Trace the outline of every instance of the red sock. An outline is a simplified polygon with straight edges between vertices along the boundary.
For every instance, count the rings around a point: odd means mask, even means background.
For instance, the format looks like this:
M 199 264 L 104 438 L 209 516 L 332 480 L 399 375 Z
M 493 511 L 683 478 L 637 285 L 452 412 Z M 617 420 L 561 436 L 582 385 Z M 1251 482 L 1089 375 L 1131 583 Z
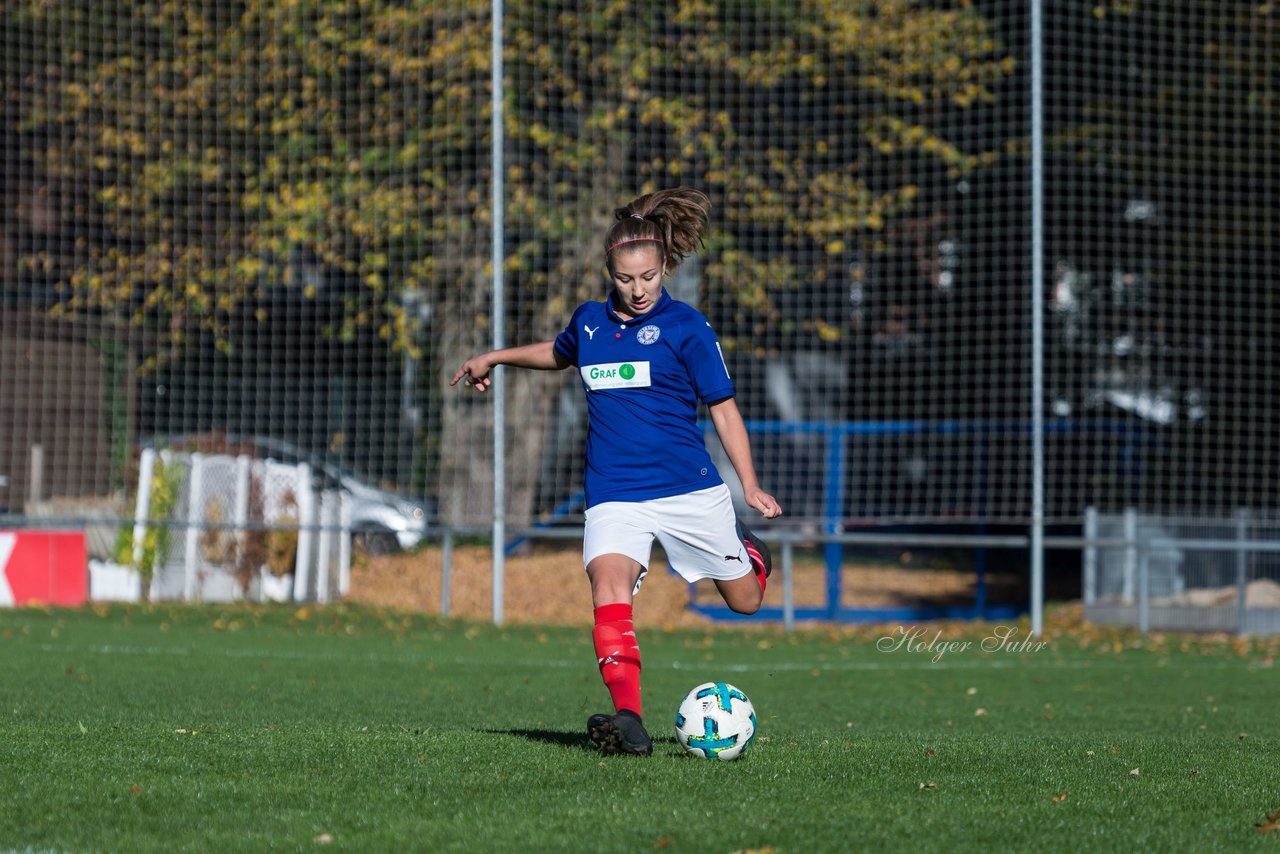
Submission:
M 763 595 L 765 591 L 767 579 L 766 577 L 764 560 L 761 554 L 750 541 L 744 540 L 744 545 L 748 554 L 750 564 L 754 570 L 756 579 L 760 586 Z
M 616 711 L 629 710 L 637 715 L 641 714 L 641 700 L 640 677 L 641 666 L 640 653 L 634 630 L 632 605 L 619 603 L 601 606 L 594 609 L 593 641 L 602 678 L 611 695 Z

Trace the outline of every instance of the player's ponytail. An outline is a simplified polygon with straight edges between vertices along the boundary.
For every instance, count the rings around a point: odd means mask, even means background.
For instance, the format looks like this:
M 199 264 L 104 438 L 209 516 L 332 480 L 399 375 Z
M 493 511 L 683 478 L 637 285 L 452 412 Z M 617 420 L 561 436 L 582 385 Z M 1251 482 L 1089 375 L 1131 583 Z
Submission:
M 704 193 L 690 187 L 678 187 L 646 194 L 615 210 L 615 223 L 606 231 L 605 248 L 606 261 L 611 268 L 615 252 L 652 242 L 658 243 L 668 272 L 672 271 L 689 255 L 701 246 L 709 218 L 710 200 Z

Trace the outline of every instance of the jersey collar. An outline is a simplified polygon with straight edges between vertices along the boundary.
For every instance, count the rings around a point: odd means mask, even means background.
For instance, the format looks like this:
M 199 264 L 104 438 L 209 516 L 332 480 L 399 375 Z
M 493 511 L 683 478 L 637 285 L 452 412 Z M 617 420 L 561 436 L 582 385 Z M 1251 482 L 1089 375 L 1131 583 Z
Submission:
M 622 319 L 613 308 L 613 292 L 605 299 L 605 306 L 606 312 L 610 319 L 619 324 L 637 325 L 652 318 L 674 302 L 664 287 L 659 298 L 650 311 L 640 316 L 630 319 Z

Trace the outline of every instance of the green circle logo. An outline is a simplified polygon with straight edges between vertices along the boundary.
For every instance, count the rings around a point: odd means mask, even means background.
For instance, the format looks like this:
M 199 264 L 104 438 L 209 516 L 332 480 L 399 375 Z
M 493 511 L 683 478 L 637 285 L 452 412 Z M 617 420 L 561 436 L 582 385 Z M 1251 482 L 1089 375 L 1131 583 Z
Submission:
M 635 367 L 630 364 L 622 364 L 619 370 L 619 373 L 622 379 L 627 380 L 633 379 L 636 373 Z

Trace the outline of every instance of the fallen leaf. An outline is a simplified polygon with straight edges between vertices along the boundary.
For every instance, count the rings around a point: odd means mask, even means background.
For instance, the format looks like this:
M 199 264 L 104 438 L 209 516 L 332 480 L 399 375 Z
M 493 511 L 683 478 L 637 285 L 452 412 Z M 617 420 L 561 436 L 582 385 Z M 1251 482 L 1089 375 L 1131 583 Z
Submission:
M 979 717 L 987 715 L 987 711 L 984 707 L 979 707 L 975 712 L 975 716 L 979 716 Z
M 1140 776 L 1140 769 L 1135 767 L 1135 768 L 1131 769 L 1129 773 L 1130 776 L 1136 777 Z
M 328 833 L 323 833 L 315 837 L 313 841 L 318 844 L 328 844 L 332 843 L 333 839 L 332 835 Z
M 928 782 L 922 782 L 918 784 L 918 790 L 933 790 L 937 789 L 937 783 L 930 781 Z
M 1067 797 L 1067 792 L 1062 792 L 1057 794 L 1052 795 L 1051 798 L 1053 802 L 1062 802 L 1066 801 Z
M 88 730 L 86 726 L 81 722 L 78 722 L 78 727 L 81 734 L 87 734 Z
M 1280 808 L 1270 815 L 1267 815 L 1264 822 L 1254 826 L 1262 833 L 1267 833 L 1280 831 Z
M 130 788 L 131 794 L 140 794 L 141 790 L 139 786 L 135 785 Z
M 673 843 L 670 837 L 664 835 L 658 838 L 658 839 L 655 843 L 654 848 L 660 850 L 668 847 Z
M 970 696 L 976 695 L 977 691 L 977 687 L 970 687 L 966 690 L 966 694 Z
M 925 757 L 931 757 L 936 755 L 936 751 L 931 748 L 925 751 Z

